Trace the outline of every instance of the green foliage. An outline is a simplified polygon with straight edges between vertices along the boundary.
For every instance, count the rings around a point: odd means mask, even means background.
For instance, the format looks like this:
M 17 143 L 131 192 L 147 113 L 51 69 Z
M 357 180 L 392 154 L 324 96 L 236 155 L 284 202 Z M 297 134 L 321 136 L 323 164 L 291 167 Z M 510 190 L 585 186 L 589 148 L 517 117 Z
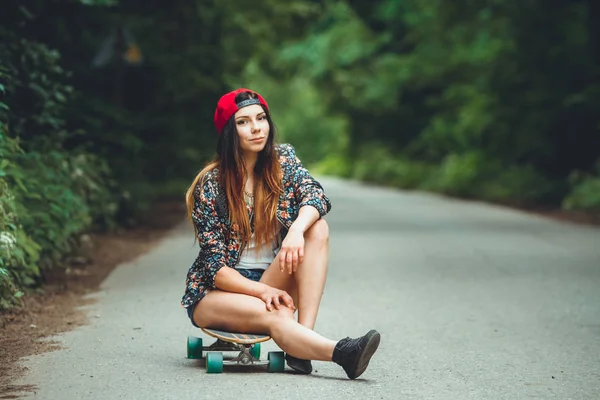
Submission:
M 78 236 L 92 227 L 92 221 L 98 226 L 111 226 L 116 209 L 115 198 L 111 191 L 115 187 L 106 161 L 78 146 L 69 145 L 74 138 L 83 135 L 83 131 L 69 130 L 66 118 L 66 106 L 71 98 L 73 90 L 66 82 L 70 74 L 63 69 L 59 53 L 45 44 L 22 37 L 17 32 L 19 28 L 10 29 L 1 25 L 0 32 L 6 40 L 0 44 L 0 160 L 0 299 L 0 309 L 13 306 L 29 287 L 39 283 L 44 269 L 59 267 L 63 259 L 75 250 Z M 25 19 L 33 18 L 31 13 L 24 11 Z
M 22 154 L 16 141 L 6 137 L 0 130 L 0 309 L 4 309 L 15 304 L 23 292 L 19 289 L 34 282 L 32 278 L 39 273 L 37 262 L 39 258 L 40 246 L 27 235 L 18 218 L 17 211 L 17 202 L 13 193 L 9 188 L 7 181 L 8 176 L 7 169 L 10 168 L 9 154 Z
M 595 38 L 599 32 L 591 17 L 599 11 L 594 2 L 516 2 L 454 1 L 383 0 L 379 1 L 328 2 L 304 39 L 282 46 L 274 61 L 284 80 L 304 79 L 317 89 L 324 107 L 329 110 L 322 116 L 347 114 L 348 148 L 331 159 L 346 158 L 342 172 L 351 169 L 358 178 L 407 187 L 419 187 L 459 196 L 477 197 L 502 202 L 560 204 L 567 194 L 566 178 L 572 170 L 590 171 L 600 148 L 599 116 L 595 111 L 600 103 L 600 85 L 597 81 L 600 49 Z M 565 205 L 593 203 L 594 178 L 590 178 L 573 192 Z M 372 147 L 375 142 L 387 148 L 382 155 L 381 149 Z M 334 164 L 328 160 L 328 169 L 333 171 Z
M 82 4 L 90 6 L 113 6 L 117 4 L 118 4 L 118 0 L 79 0 Z
M 94 229 L 111 229 L 116 228 L 117 224 L 115 217 L 119 209 L 120 204 L 119 202 L 124 196 L 123 192 L 119 194 L 119 188 L 117 183 L 114 178 L 114 174 L 106 160 L 93 153 L 80 151 L 69 154 L 67 163 L 63 162 L 67 167 L 65 174 L 69 186 L 74 196 L 80 197 L 84 201 L 89 214 L 89 218 L 93 223 Z
M 345 107 L 362 108 L 376 112 L 393 109 L 397 104 L 395 100 L 399 89 L 397 84 L 389 84 L 397 81 L 402 75 L 397 58 L 391 54 L 384 57 L 376 57 L 378 50 L 385 45 L 389 37 L 375 35 L 344 1 L 337 1 L 329 5 L 326 12 L 316 24 L 325 28 L 317 29 L 315 34 L 309 36 L 303 41 L 284 46 L 280 52 L 279 61 L 282 66 L 297 71 L 301 75 L 319 83 L 321 94 L 326 96 L 326 100 L 333 102 L 343 99 Z M 336 93 L 326 93 L 333 88 Z
M 451 154 L 446 157 L 436 171 L 427 181 L 422 184 L 424 188 L 453 195 L 462 196 L 466 196 L 471 195 L 475 191 L 482 176 L 487 176 L 486 171 L 489 167 L 486 160 L 485 155 L 479 152 L 471 152 L 464 154 Z
M 477 186 L 472 189 L 470 197 L 508 204 L 522 205 L 545 204 L 552 204 L 557 202 L 557 193 L 560 193 L 559 184 L 540 174 L 537 170 L 530 166 L 523 166 L 513 165 L 495 171 L 492 175 L 486 176 L 484 180 Z
M 352 175 L 355 179 L 374 182 L 381 184 L 394 186 L 409 189 L 418 188 L 427 178 L 433 170 L 432 166 L 421 163 L 412 162 L 404 157 L 395 156 L 388 148 L 381 145 L 374 144 L 364 147 L 354 163 Z
M 72 241 L 77 233 L 81 232 L 90 226 L 91 220 L 88 206 L 83 198 L 75 193 L 72 187 L 73 168 L 68 159 L 61 153 L 56 151 L 45 154 L 33 152 L 27 153 L 15 158 L 9 166 L 7 175 L 16 184 L 15 196 L 18 203 L 17 212 L 25 230 L 43 248 L 44 262 L 52 264 L 57 263 L 64 254 L 68 254 L 72 249 Z
M 10 294 L 21 293 L 23 289 L 32 285 L 38 281 L 41 269 L 59 266 L 64 257 L 75 250 L 79 234 L 90 229 L 94 218 L 99 222 L 112 223 L 116 207 L 106 189 L 108 181 L 102 163 L 98 164 L 93 156 L 82 154 L 72 156 L 56 150 L 44 154 L 34 151 L 26 152 L 21 149 L 16 140 L 0 133 L 0 210 L 1 214 L 0 235 L 2 241 L 0 258 L 1 286 L 0 298 L 3 308 L 12 304 Z
M 473 198 L 477 198 L 504 203 L 525 204 L 532 204 L 544 202 L 550 200 L 555 189 L 554 185 L 530 166 L 522 166 L 516 165 L 506 166 L 499 160 L 491 159 L 481 152 L 471 152 L 463 154 L 454 154 L 447 156 L 437 169 L 421 187 L 427 190 L 436 191 L 451 195 Z
M 596 174 L 587 173 L 583 173 L 579 171 L 574 171 L 569 178 L 571 189 L 569 193 L 563 201 L 563 208 L 571 210 L 600 211 L 600 161 L 596 168 Z
M 16 33 L 0 27 L 0 33 L 7 39 L 0 47 L 0 80 L 4 82 L 5 96 L 5 120 L 10 122 L 11 135 L 20 137 L 27 143 L 27 147 L 38 148 L 51 147 L 64 142 L 69 134 L 65 129 L 65 123 L 63 111 L 67 100 L 73 88 L 64 83 L 68 75 L 60 65 L 60 54 L 56 51 L 43 44 L 18 37 Z
M 352 178 L 352 165 L 348 157 L 343 155 L 333 153 L 335 154 L 328 155 L 320 161 L 309 165 L 310 171 L 317 175 L 326 175 L 337 176 L 347 178 Z
M 475 152 L 463 154 L 454 154 L 447 157 L 439 164 L 418 162 L 402 156 L 397 156 L 388 148 L 382 145 L 373 144 L 364 147 L 351 165 L 347 157 L 331 157 L 318 164 L 315 170 L 319 173 L 337 175 L 407 189 L 414 189 L 432 191 L 460 197 L 475 198 L 504 203 L 521 204 L 532 204 L 551 200 L 556 188 L 554 183 L 542 176 L 529 166 L 512 166 L 504 167 L 500 161 L 486 158 L 484 154 Z

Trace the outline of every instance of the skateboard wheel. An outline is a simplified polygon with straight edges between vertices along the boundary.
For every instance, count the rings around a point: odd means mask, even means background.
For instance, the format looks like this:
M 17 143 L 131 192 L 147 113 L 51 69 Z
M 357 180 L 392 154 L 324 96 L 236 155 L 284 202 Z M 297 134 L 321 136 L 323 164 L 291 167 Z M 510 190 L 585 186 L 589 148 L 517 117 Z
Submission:
M 187 341 L 187 357 L 190 359 L 201 359 L 203 355 L 203 342 L 202 338 L 192 336 L 188 336 Z
M 278 351 L 276 352 L 269 352 L 268 355 L 268 372 L 283 372 L 285 368 L 284 365 L 284 352 Z
M 250 351 L 250 353 L 253 357 L 257 359 L 257 360 L 260 359 L 261 351 L 261 344 L 259 343 L 255 343 L 252 347 Z
M 221 373 L 223 370 L 223 354 L 219 352 L 211 352 L 206 354 L 206 373 Z

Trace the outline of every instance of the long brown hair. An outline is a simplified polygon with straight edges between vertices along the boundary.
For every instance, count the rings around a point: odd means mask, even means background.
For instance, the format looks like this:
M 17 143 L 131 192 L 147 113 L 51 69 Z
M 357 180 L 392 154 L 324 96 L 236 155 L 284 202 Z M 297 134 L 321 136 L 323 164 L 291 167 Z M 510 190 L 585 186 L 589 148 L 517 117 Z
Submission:
M 188 215 L 191 221 L 194 205 L 194 190 L 198 184 L 207 173 L 215 168 L 219 167 L 219 181 L 220 189 L 224 190 L 227 200 L 230 222 L 239 235 L 243 249 L 249 242 L 253 232 L 255 236 L 255 242 L 257 246 L 274 239 L 278 222 L 276 216 L 279 195 L 282 191 L 282 173 L 275 149 L 275 128 L 268 109 L 261 105 L 265 111 L 270 130 L 265 148 L 259 153 L 254 169 L 254 180 L 253 231 L 244 198 L 244 185 L 249 173 L 246 169 L 242 154 L 236 126 L 233 115 L 225 126 L 218 140 L 217 149 L 217 156 L 202 169 L 186 192 L 186 200 Z M 257 96 L 252 92 L 242 92 L 236 96 L 235 101 L 237 103 Z M 198 234 L 197 228 L 194 223 L 194 230 L 197 238 Z

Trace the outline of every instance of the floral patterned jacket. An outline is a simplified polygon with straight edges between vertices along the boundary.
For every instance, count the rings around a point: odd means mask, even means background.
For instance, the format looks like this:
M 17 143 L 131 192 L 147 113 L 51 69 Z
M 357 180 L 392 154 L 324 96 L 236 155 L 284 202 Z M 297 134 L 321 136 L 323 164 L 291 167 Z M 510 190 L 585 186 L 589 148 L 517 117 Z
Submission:
M 192 214 L 192 219 L 198 231 L 198 238 L 200 249 L 198 257 L 190 268 L 187 275 L 185 293 L 181 301 L 182 306 L 187 308 L 195 304 L 205 296 L 208 290 L 215 289 L 215 277 L 220 268 L 227 266 L 234 268 L 238 263 L 241 253 L 239 236 L 231 229 L 231 224 L 228 218 L 228 210 L 226 198 L 218 182 L 218 169 L 213 169 L 199 182 L 194 191 L 195 202 Z M 282 225 L 281 233 L 282 241 L 290 227 L 297 217 L 301 206 L 314 206 L 322 217 L 331 210 L 331 204 L 319 182 L 315 180 L 303 166 L 296 155 L 293 147 L 287 143 L 276 146 L 283 174 L 283 192 L 280 196 L 277 213 L 277 218 Z

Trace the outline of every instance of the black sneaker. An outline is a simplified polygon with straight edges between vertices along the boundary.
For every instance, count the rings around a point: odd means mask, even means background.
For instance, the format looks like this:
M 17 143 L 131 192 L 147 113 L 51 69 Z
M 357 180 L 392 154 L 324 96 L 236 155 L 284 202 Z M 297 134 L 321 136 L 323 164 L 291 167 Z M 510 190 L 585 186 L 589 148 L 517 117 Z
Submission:
M 288 366 L 294 370 L 303 374 L 310 374 L 312 371 L 312 365 L 310 360 L 299 359 L 288 354 L 286 354 L 285 358 Z
M 366 369 L 372 356 L 378 348 L 380 341 L 380 335 L 376 330 L 371 330 L 365 335 L 355 339 L 345 338 L 340 340 L 336 345 L 333 353 L 332 360 L 343 368 L 350 379 L 354 379 L 360 376 Z

